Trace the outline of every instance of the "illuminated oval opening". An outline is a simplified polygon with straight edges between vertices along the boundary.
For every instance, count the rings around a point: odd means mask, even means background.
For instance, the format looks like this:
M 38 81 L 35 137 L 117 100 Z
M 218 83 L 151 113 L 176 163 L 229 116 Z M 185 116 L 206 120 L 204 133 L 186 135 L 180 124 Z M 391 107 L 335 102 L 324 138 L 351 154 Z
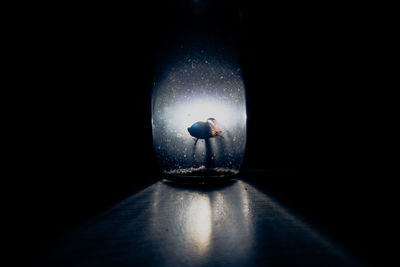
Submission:
M 155 150 L 164 173 L 169 175 L 216 176 L 224 176 L 238 172 L 242 162 L 246 140 L 246 115 L 245 92 L 241 71 L 238 64 L 231 60 L 224 59 L 223 51 L 208 53 L 202 49 L 201 53 L 186 54 L 179 56 L 159 75 L 154 84 L 152 98 L 152 114 L 153 142 Z

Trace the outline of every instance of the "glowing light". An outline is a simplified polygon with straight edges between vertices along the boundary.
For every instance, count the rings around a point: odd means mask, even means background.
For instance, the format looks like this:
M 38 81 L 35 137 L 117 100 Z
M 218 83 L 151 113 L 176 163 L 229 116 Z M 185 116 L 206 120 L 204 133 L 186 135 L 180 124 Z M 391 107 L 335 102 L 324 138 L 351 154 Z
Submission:
M 241 115 L 236 108 L 216 99 L 206 98 L 201 99 L 197 99 L 188 103 L 182 103 L 165 110 L 165 116 L 171 118 L 169 125 L 170 129 L 185 136 L 187 138 L 191 138 L 187 132 L 187 128 L 197 121 L 205 121 L 209 118 L 212 117 L 216 119 L 219 126 L 223 129 L 229 129 L 235 126 L 238 122 Z
M 240 167 L 244 152 L 246 137 L 246 109 L 244 85 L 240 68 L 233 62 L 225 61 L 212 54 L 195 54 L 191 57 L 178 57 L 177 62 L 165 69 L 165 73 L 154 83 L 152 101 L 152 113 L 153 143 L 164 172 L 170 174 L 177 170 L 191 170 L 205 166 L 209 168 L 223 168 L 232 173 L 237 171 Z M 195 140 L 196 135 L 191 135 L 187 129 L 197 122 L 206 122 L 209 118 L 215 118 L 215 123 L 210 121 L 210 129 L 213 137 L 208 144 L 208 150 L 206 151 L 205 139 Z

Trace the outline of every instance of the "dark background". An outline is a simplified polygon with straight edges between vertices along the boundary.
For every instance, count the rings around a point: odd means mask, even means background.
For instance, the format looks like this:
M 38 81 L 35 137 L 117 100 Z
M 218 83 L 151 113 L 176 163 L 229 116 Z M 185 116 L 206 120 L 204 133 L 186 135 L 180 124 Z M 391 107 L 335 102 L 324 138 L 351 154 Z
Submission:
M 370 98 L 367 88 L 375 82 L 368 72 L 368 52 L 363 37 L 370 24 L 359 15 L 363 7 L 304 4 L 259 4 L 260 1 L 228 1 L 208 6 L 208 0 L 196 5 L 189 1 L 150 1 L 146 4 L 119 5 L 101 4 L 43 6 L 23 24 L 21 51 L 25 56 L 27 75 L 20 79 L 29 87 L 20 97 L 25 107 L 20 125 L 23 129 L 18 134 L 19 143 L 15 152 L 23 163 L 14 168 L 19 190 L 15 197 L 18 201 L 22 224 L 16 232 L 19 237 L 16 246 L 33 256 L 36 249 L 42 247 L 62 233 L 160 178 L 152 148 L 151 123 L 151 91 L 161 45 L 185 36 L 169 35 L 177 27 L 193 34 L 200 31 L 227 38 L 232 34 L 238 37 L 238 56 L 241 63 L 246 87 L 248 125 L 248 136 L 243 170 L 266 170 L 260 174 L 246 174 L 262 188 L 318 229 L 362 259 L 381 264 L 390 253 L 385 242 L 388 231 L 383 188 L 389 178 L 383 174 L 370 120 L 374 113 L 370 108 L 378 103 Z M 203 22 L 197 25 L 196 18 Z

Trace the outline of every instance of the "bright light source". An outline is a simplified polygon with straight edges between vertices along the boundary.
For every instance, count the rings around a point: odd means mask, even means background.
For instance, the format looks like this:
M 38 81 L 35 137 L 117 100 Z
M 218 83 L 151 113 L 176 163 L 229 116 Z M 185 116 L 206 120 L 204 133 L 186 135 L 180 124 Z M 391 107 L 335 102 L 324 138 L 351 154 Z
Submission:
M 231 129 L 239 122 L 238 117 L 243 116 L 240 111 L 240 109 L 235 108 L 235 106 L 227 104 L 220 100 L 213 98 L 205 98 L 199 99 L 195 99 L 187 103 L 181 103 L 174 107 L 168 108 L 165 113 L 165 116 L 171 118 L 171 120 L 169 124 L 170 130 L 175 131 L 183 135 L 184 137 L 192 139 L 192 138 L 188 133 L 187 128 L 191 126 L 194 122 L 201 121 L 205 121 L 210 117 L 214 118 L 218 121 L 218 125 L 224 129 Z
M 243 156 L 246 138 L 246 111 L 244 85 L 242 80 L 240 68 L 236 64 L 217 59 L 202 53 L 192 57 L 184 57 L 166 70 L 155 83 L 153 90 L 152 105 L 153 143 L 165 173 L 182 174 L 186 175 L 194 172 L 205 171 L 215 171 L 235 173 L 240 167 Z M 187 128 L 196 125 L 196 133 L 190 133 Z M 206 122 L 210 118 L 214 118 L 215 122 Z

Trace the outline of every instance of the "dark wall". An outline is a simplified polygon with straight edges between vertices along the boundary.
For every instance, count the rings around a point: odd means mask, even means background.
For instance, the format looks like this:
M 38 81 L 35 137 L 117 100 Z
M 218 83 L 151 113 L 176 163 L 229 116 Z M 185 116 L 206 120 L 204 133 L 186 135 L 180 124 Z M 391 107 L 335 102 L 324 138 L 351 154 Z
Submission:
M 256 179 L 269 192 L 293 210 L 303 216 L 331 238 L 368 261 L 381 264 L 387 260 L 388 247 L 378 245 L 385 244 L 386 236 L 390 231 L 387 222 L 389 216 L 387 194 L 383 193 L 390 179 L 386 167 L 388 163 L 378 148 L 376 141 L 380 140 L 373 122 L 378 100 L 367 93 L 377 86 L 376 73 L 371 73 L 368 43 L 363 35 L 371 29 L 370 20 L 359 15 L 364 7 L 344 6 L 293 4 L 272 4 L 258 5 L 253 1 L 243 1 L 242 63 L 246 85 L 248 112 L 248 129 L 247 150 L 244 167 L 290 171 L 288 176 L 261 176 Z M 379 215 L 371 214 L 376 211 Z
M 384 139 L 378 133 L 383 130 L 376 123 L 379 98 L 375 88 L 381 88 L 378 72 L 371 71 L 373 61 L 370 49 L 374 12 L 363 18 L 363 6 L 346 6 L 291 4 L 271 4 L 259 5 L 243 1 L 242 63 L 246 85 L 248 114 L 248 129 L 247 150 L 244 167 L 289 171 L 287 176 L 260 175 L 256 180 L 268 192 L 279 199 L 296 213 L 300 214 L 329 237 L 362 258 L 379 265 L 389 261 L 390 250 L 386 244 L 392 228 L 388 224 L 391 212 L 389 207 L 391 194 L 387 192 L 391 179 L 390 162 L 380 148 Z
M 38 11 L 30 22 L 23 25 L 23 49 L 29 49 L 25 56 L 27 73 L 22 79 L 24 89 L 19 96 L 23 112 L 17 117 L 19 126 L 17 156 L 19 162 L 15 167 L 16 213 L 22 217 L 16 235 L 17 247 L 34 251 L 75 225 L 93 216 L 158 179 L 152 148 L 150 117 L 150 102 L 153 73 L 153 48 L 155 37 L 150 6 L 82 5 L 58 5 Z
M 187 4 L 168 5 L 163 1 L 138 5 L 58 6 L 35 17 L 35 24 L 25 24 L 26 39 L 28 43 L 27 68 L 32 70 L 25 80 L 30 89 L 22 97 L 27 109 L 23 116 L 23 130 L 21 134 L 24 164 L 18 167 L 21 183 L 19 187 L 25 218 L 31 222 L 24 227 L 28 247 L 37 242 L 42 243 L 136 191 L 159 179 L 158 171 L 152 149 L 150 114 L 151 89 L 157 61 L 155 55 L 169 27 L 174 27 L 182 21 L 179 15 L 186 8 L 192 8 Z M 367 255 L 375 246 L 365 244 L 367 238 L 364 233 L 379 221 L 368 216 L 370 209 L 378 209 L 377 204 L 370 199 L 368 191 L 375 187 L 366 179 L 367 167 L 378 166 L 371 156 L 374 147 L 364 145 L 368 141 L 363 128 L 368 112 L 362 101 L 362 86 L 368 78 L 360 67 L 365 59 L 360 56 L 363 48 L 357 40 L 360 28 L 355 29 L 347 10 L 328 6 L 312 6 L 281 4 L 258 5 L 258 1 L 242 1 L 238 3 L 227 1 L 217 8 L 210 23 L 232 21 L 231 15 L 218 15 L 227 6 L 237 4 L 240 9 L 237 33 L 239 37 L 239 53 L 246 86 L 248 117 L 248 137 L 244 169 L 286 170 L 290 173 L 280 181 L 264 180 L 259 182 L 290 207 L 307 217 L 317 225 L 361 255 Z M 374 243 L 380 240 L 377 233 L 369 231 L 368 240 Z

